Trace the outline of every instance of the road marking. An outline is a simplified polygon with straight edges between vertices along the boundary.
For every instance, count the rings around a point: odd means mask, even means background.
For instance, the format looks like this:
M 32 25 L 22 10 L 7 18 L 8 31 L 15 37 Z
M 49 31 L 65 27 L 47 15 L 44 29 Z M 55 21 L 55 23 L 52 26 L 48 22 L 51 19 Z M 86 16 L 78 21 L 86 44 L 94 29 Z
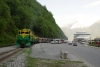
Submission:
M 80 58 L 84 63 L 85 64 L 90 67 L 96 67 L 94 66 L 85 60 L 72 50 L 71 50 L 74 54 Z

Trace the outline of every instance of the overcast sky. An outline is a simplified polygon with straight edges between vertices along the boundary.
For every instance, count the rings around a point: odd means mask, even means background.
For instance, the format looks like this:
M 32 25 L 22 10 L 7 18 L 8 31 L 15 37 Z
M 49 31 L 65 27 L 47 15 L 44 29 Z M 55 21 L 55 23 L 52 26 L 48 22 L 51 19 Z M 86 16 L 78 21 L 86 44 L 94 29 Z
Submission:
M 41 5 L 45 5 L 50 12 L 52 12 L 53 16 L 54 17 L 57 24 L 61 27 L 62 27 L 70 23 L 71 23 L 78 22 L 74 24 L 72 28 L 78 27 L 82 27 L 89 26 L 95 22 L 99 20 L 100 20 L 100 0 L 37 0 Z

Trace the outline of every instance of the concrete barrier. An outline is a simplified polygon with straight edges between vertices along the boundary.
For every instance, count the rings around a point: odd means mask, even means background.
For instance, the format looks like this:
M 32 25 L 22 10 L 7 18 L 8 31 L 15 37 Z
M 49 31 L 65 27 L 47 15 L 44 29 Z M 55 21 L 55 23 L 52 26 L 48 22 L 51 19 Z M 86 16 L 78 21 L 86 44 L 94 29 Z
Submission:
M 60 50 L 60 57 L 63 59 L 67 59 L 68 57 L 68 52 L 63 50 Z

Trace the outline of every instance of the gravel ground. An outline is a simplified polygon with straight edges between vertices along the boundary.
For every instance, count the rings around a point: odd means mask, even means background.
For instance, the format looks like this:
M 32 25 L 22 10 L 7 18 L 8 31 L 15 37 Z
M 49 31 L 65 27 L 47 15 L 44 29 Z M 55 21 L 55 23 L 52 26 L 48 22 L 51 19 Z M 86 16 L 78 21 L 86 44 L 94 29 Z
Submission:
M 26 58 L 27 54 L 25 53 L 21 53 L 17 55 L 12 57 L 13 58 L 10 58 L 6 61 L 1 64 L 0 63 L 0 67 L 25 67 L 26 62 Z
M 61 60 L 60 56 L 60 52 L 58 53 L 51 54 L 47 52 L 49 51 L 45 51 L 42 45 L 41 44 L 37 44 L 33 46 L 32 49 L 31 57 L 36 58 L 41 58 L 52 59 Z
M 64 46 L 64 43 L 62 48 L 62 44 L 50 44 L 50 43 L 47 44 L 47 43 L 39 43 L 34 45 L 34 46 L 32 47 L 32 53 L 31 53 L 31 57 L 33 57 L 33 58 L 46 58 L 46 59 L 56 59 L 56 60 L 64 60 L 64 59 L 62 59 L 60 56 L 62 55 L 60 55 L 60 51 L 63 50 L 63 49 L 66 50 L 67 48 L 66 46 Z M 68 57 L 67 60 L 72 60 L 72 61 L 80 61 L 80 59 L 71 53 L 71 52 L 68 53 Z M 53 47 L 52 46 L 53 46 Z M 65 60 L 66 60 L 66 59 Z
M 88 66 L 81 62 L 77 61 L 70 61 L 70 59 L 61 59 L 60 56 L 60 50 L 59 52 L 60 48 L 57 47 L 60 47 L 58 43 L 58 45 L 57 44 L 53 44 L 47 43 L 49 44 L 45 43 L 41 43 L 43 44 L 40 43 L 39 44 L 35 44 L 32 48 L 32 52 L 30 56 L 33 58 L 30 58 L 29 62 L 30 61 L 28 64 L 28 67 L 88 67 Z M 57 46 L 53 46 L 52 48 L 52 45 L 57 45 Z M 73 58 L 77 58 L 75 57 L 73 56 Z
M 16 48 L 15 44 L 14 46 L 4 47 L 0 48 L 0 53 L 2 53 L 13 49 L 17 49 Z

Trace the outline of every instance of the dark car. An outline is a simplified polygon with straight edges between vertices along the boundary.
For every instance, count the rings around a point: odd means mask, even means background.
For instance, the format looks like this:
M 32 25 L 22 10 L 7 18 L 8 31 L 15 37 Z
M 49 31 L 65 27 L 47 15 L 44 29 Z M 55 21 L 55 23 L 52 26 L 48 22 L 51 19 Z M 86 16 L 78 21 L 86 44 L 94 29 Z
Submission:
M 73 46 L 77 46 L 77 43 L 75 42 L 73 42 Z

